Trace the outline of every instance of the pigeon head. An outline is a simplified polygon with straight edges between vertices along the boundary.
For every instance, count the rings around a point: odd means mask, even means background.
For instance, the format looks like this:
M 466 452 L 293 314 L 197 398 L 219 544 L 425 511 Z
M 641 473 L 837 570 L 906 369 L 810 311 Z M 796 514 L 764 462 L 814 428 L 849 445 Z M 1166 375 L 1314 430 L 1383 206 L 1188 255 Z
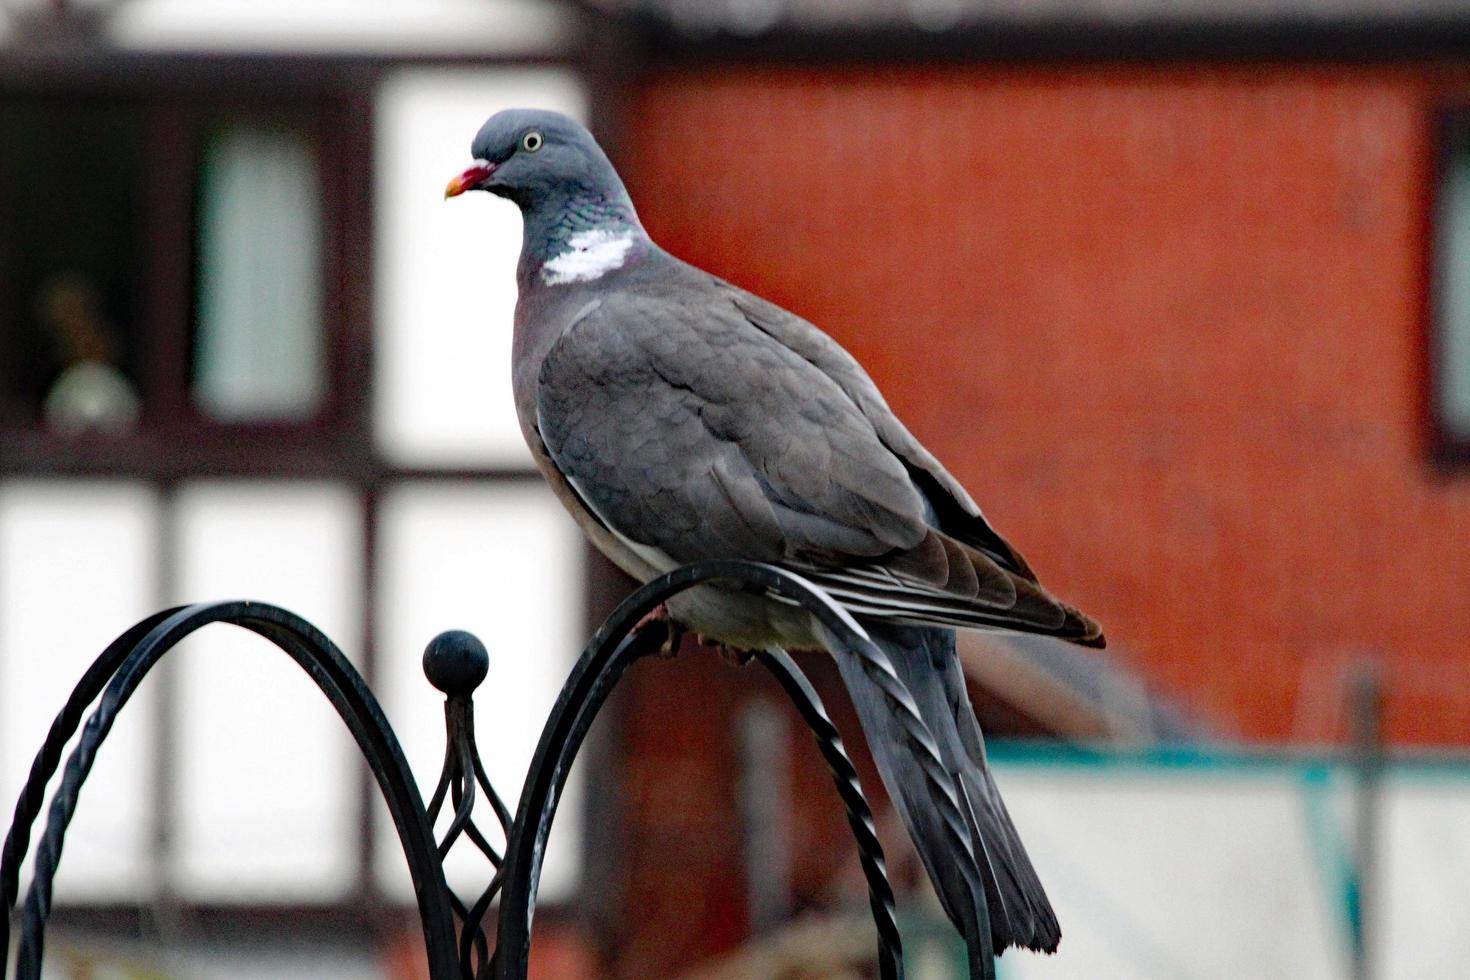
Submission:
M 448 183 L 446 198 L 481 189 L 510 200 L 519 206 L 523 217 L 523 242 L 518 277 L 524 286 L 528 281 L 550 285 L 590 281 L 623 266 L 651 249 L 624 185 L 596 140 L 581 124 L 561 114 L 544 110 L 512 109 L 495 114 L 481 128 L 470 145 L 475 164 Z
M 479 130 L 471 145 L 474 165 L 450 181 L 445 193 L 450 198 L 471 190 L 484 190 L 513 201 L 524 211 L 561 205 L 574 200 L 580 203 L 604 199 L 613 204 L 628 200 L 621 181 L 600 146 L 583 126 L 563 114 L 544 110 L 512 109 L 496 113 Z

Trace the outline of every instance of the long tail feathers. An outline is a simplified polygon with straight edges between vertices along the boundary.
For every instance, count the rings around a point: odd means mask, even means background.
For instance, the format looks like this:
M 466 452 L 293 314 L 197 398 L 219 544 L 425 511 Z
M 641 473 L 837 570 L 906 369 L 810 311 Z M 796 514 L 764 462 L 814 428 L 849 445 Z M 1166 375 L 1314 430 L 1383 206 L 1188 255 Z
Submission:
M 834 651 L 882 777 L 950 918 L 967 935 L 966 921 L 981 921 L 989 914 L 991 944 L 997 954 L 1010 945 L 1054 953 L 1060 940 L 1059 924 L 989 771 L 979 727 L 965 690 L 952 630 L 870 623 L 868 632 L 889 657 L 934 738 L 944 764 L 952 779 L 971 838 L 970 853 L 960 853 L 940 822 L 930 788 L 907 742 L 900 735 L 891 705 L 854 657 Z M 961 873 L 964 865 L 978 869 L 978 875 Z M 973 894 L 977 877 L 984 895 Z
M 855 707 L 883 781 L 933 884 L 946 914 L 966 939 L 972 980 L 993 979 L 995 949 L 988 933 L 979 927 L 987 918 L 984 888 L 963 801 L 945 787 L 937 787 L 925 774 L 925 769 L 890 697 L 869 674 L 857 656 L 834 644 L 830 645 Z M 933 770 L 943 776 L 943 761 Z

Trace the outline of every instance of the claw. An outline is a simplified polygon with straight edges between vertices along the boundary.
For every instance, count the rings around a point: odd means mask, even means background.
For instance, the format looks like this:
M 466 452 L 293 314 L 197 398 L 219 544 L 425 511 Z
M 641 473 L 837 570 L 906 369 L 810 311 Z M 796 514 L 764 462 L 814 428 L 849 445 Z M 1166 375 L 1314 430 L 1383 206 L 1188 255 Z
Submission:
M 723 659 L 732 666 L 743 667 L 753 659 L 754 655 L 751 651 L 730 646 L 718 640 L 699 634 L 696 638 L 700 644 L 715 651 Z
M 634 631 L 639 631 L 653 624 L 658 623 L 669 622 L 670 614 L 666 603 L 660 603 L 641 618 L 635 626 Z
M 633 633 L 661 631 L 664 637 L 653 654 L 664 659 L 671 659 L 676 656 L 684 634 L 683 628 L 671 617 L 666 604 L 661 603 L 641 618 L 634 628 Z

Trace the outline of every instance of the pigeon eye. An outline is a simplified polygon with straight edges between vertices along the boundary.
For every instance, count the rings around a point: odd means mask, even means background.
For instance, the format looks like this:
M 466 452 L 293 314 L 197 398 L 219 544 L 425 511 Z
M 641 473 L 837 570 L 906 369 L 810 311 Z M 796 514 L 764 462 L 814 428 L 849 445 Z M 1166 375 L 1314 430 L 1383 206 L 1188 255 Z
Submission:
M 521 146 L 525 151 L 533 153 L 539 151 L 544 144 L 544 139 L 541 133 L 533 130 L 525 134 L 521 141 Z

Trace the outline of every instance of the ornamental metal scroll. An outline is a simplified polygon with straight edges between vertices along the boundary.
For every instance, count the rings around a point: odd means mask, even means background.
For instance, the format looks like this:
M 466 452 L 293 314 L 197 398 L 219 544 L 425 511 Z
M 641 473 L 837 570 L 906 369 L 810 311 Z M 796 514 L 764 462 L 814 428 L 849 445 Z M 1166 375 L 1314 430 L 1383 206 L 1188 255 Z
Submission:
M 629 665 L 659 649 L 667 636 L 664 625 L 644 619 L 658 604 L 687 589 L 709 583 L 773 594 L 804 607 L 859 658 L 878 682 L 894 677 L 892 667 L 855 622 L 821 590 L 789 572 L 750 562 L 710 561 L 680 568 L 645 585 L 622 603 L 595 635 L 572 671 L 548 719 L 513 817 L 485 774 L 474 739 L 472 693 L 488 674 L 488 654 L 478 639 L 460 630 L 439 634 L 424 652 L 424 670 L 431 683 L 445 694 L 446 748 L 440 776 L 426 807 L 394 732 L 360 674 L 329 639 L 307 621 L 279 607 L 251 601 L 213 602 L 165 610 L 146 618 L 118 637 L 89 667 L 56 717 L 32 766 L 0 855 L 0 980 L 10 976 L 4 958 L 19 890 L 20 867 L 31 847 L 32 827 L 46 806 L 46 826 L 35 844 L 33 876 L 24 900 L 14 977 L 35 980 L 41 975 L 46 925 L 64 838 L 97 751 L 145 675 L 182 640 L 205 625 L 223 622 L 252 631 L 280 648 L 314 681 L 348 727 L 385 798 L 412 876 L 431 980 L 519 980 L 527 975 L 536 892 L 545 845 L 569 769 L 596 715 Z M 879 974 L 886 980 L 903 977 L 901 946 L 882 850 L 855 770 L 817 694 L 793 660 L 781 650 L 756 651 L 753 658 L 773 674 L 815 736 L 844 804 L 866 877 L 877 938 Z M 484 855 L 492 869 L 488 885 L 472 903 L 463 902 L 447 885 L 442 862 L 451 849 L 467 840 Z M 475 821 L 475 803 L 485 799 L 507 844 L 502 855 Z M 73 737 L 76 741 L 47 808 L 45 791 Z M 446 802 L 455 812 L 443 836 L 436 840 L 433 827 Z M 494 947 L 485 918 L 499 896 Z M 933 744 L 917 717 L 914 739 Z

